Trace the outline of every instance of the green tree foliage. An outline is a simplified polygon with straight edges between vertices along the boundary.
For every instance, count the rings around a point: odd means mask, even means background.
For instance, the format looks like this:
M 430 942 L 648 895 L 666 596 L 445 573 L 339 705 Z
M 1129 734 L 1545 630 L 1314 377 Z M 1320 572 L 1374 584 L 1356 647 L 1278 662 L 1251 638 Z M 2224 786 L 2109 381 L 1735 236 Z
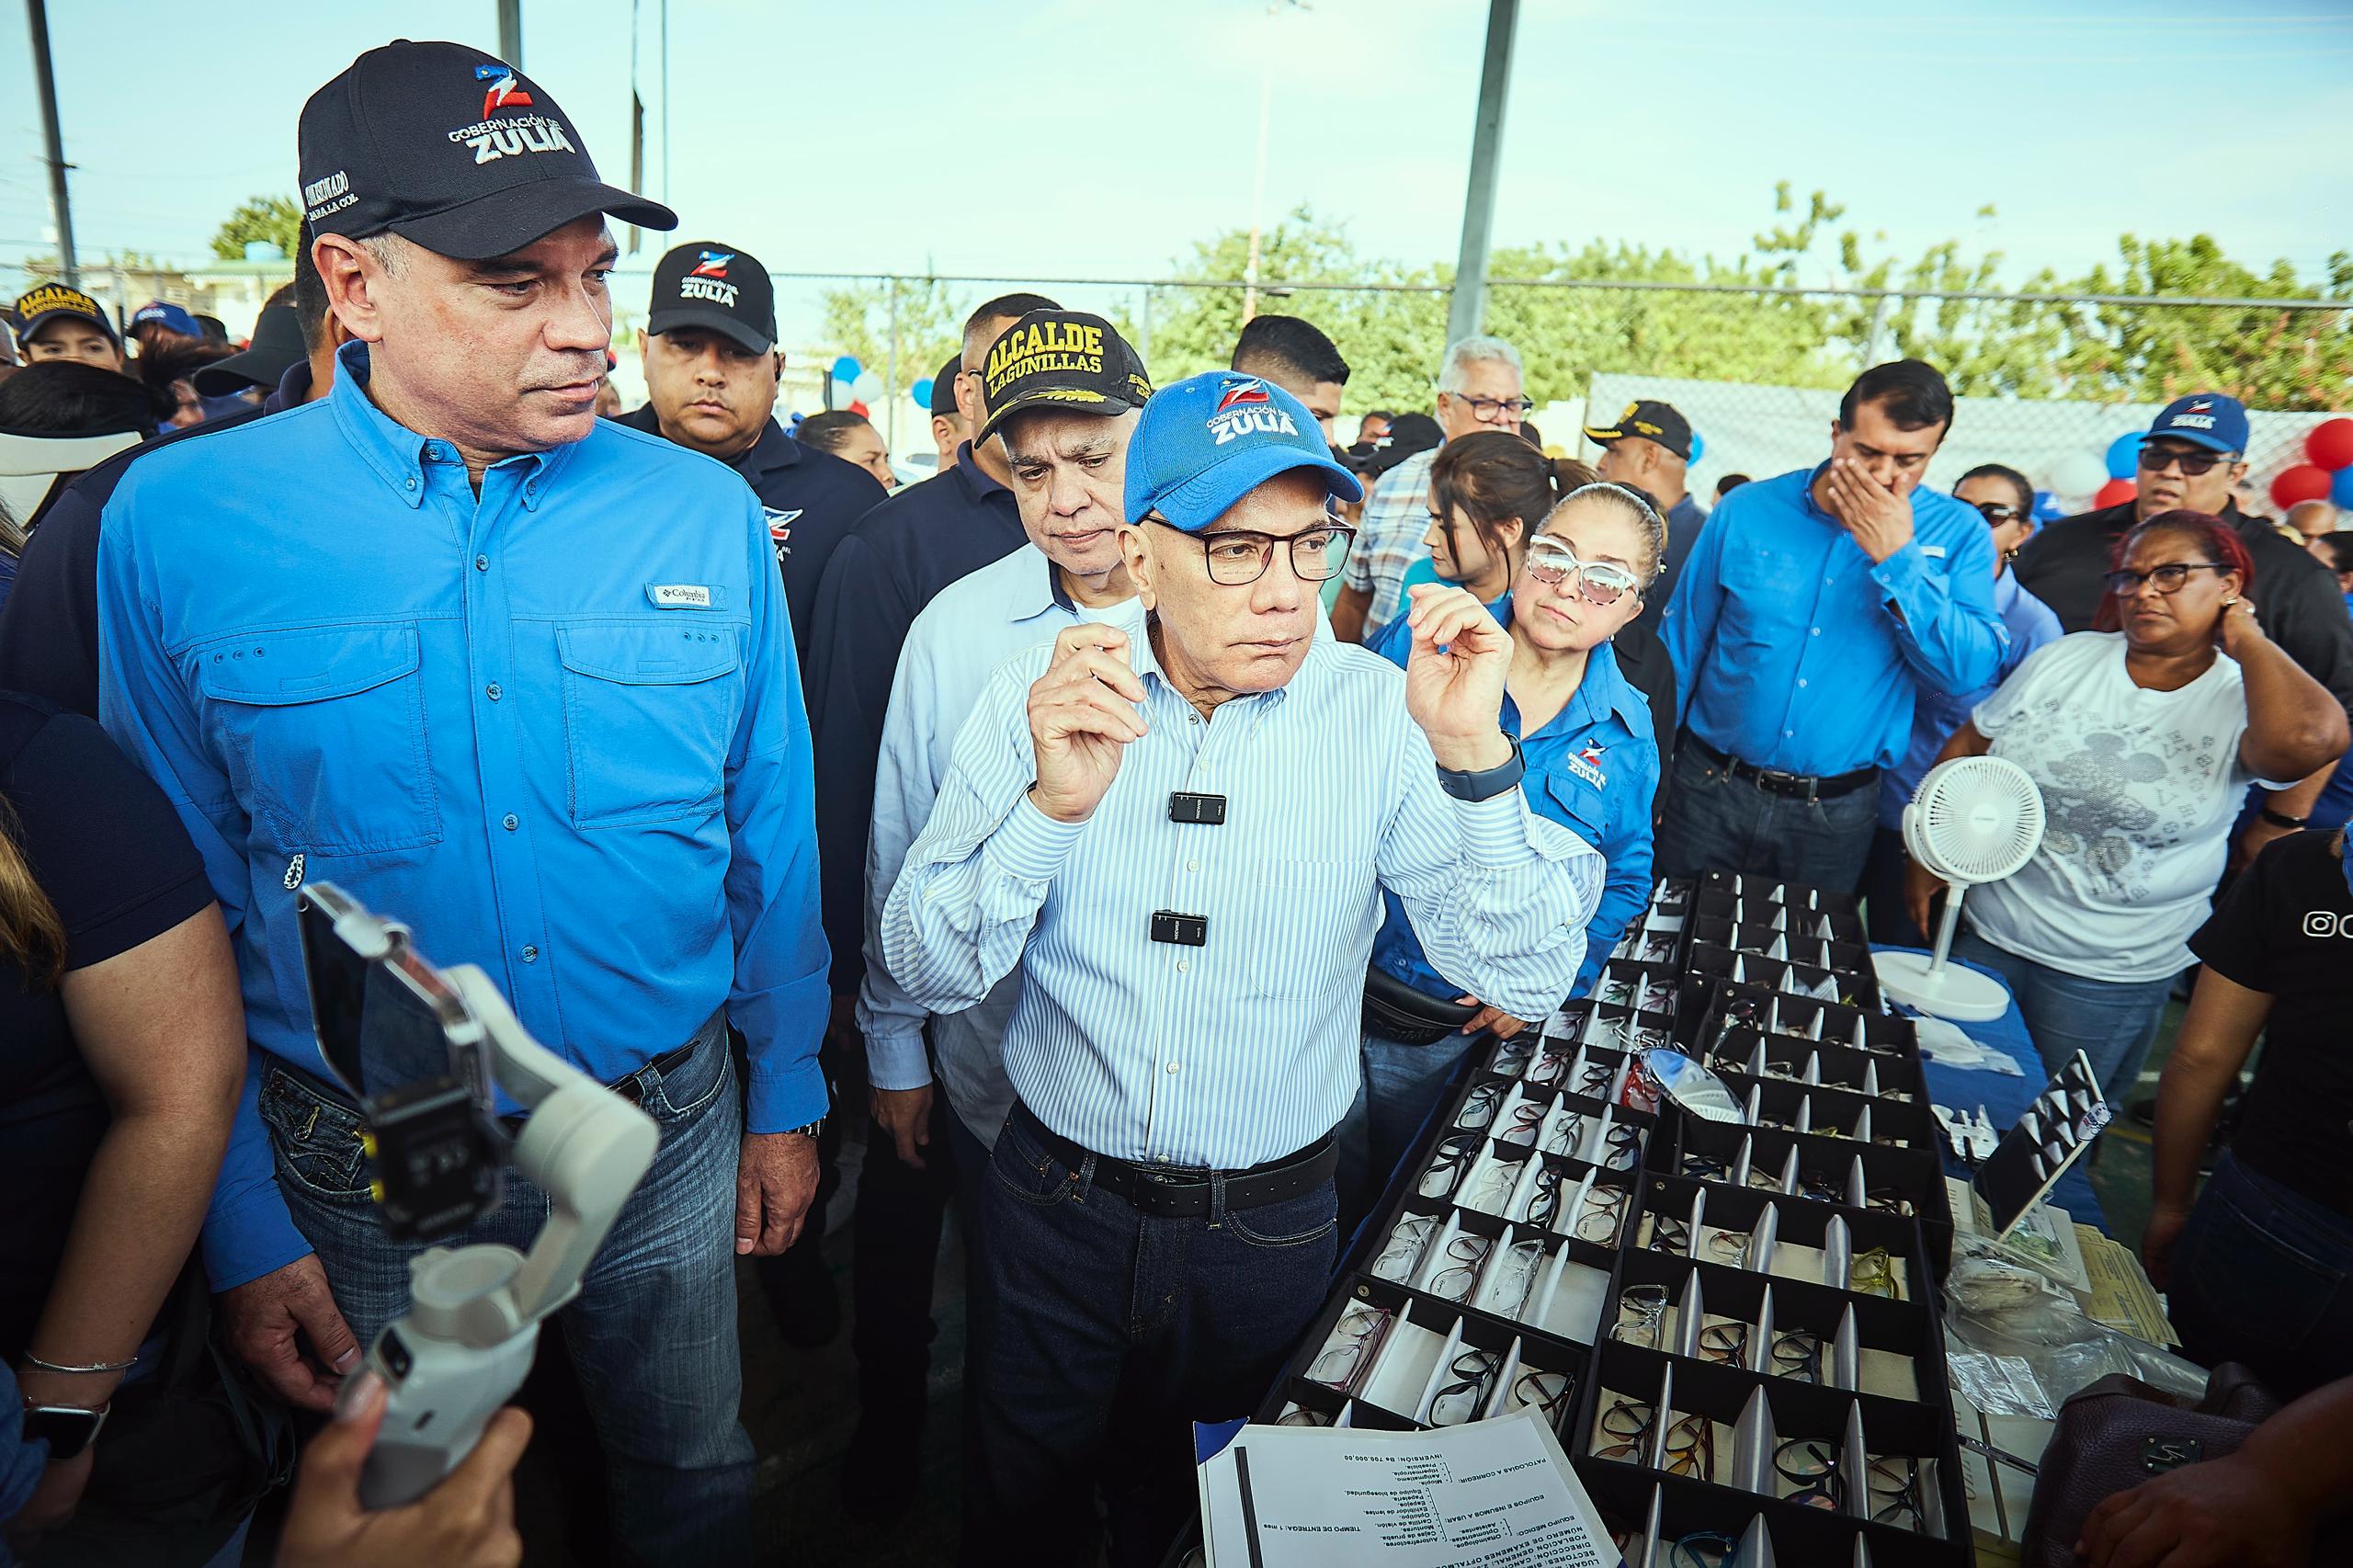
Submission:
M 256 195 L 238 207 L 222 223 L 210 241 L 210 250 L 217 258 L 233 261 L 244 260 L 246 243 L 262 239 L 278 244 L 282 254 L 290 257 L 296 253 L 302 213 L 294 201 L 283 196 Z
M 929 279 L 897 279 L 878 284 L 858 283 L 823 294 L 823 335 L 837 353 L 848 354 L 878 374 L 887 374 L 892 365 L 893 302 L 896 308 L 896 390 L 904 391 L 921 379 L 932 377 L 944 360 L 960 347 L 965 306 L 939 281 Z

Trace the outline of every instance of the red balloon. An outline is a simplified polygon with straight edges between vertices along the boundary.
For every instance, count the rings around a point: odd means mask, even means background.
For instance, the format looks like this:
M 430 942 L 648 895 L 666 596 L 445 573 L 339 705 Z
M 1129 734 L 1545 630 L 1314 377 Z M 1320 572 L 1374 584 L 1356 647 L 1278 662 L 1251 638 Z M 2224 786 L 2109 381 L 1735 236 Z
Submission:
M 849 403 L 847 411 L 861 417 L 870 417 L 870 412 L 867 404 L 860 401 L 854 401 Z M 2324 483 L 2323 494 L 2325 494 L 2325 483 Z
M 2322 469 L 2334 472 L 2353 466 L 2353 419 L 2340 416 L 2325 421 L 2309 431 L 2305 443 L 2305 450 L 2312 462 Z
M 2312 464 L 2299 464 L 2282 471 L 2272 482 L 2269 494 L 2273 503 L 2284 510 L 2307 500 L 2325 499 L 2329 495 L 2332 480 L 2329 471 Z
M 2137 495 L 2137 485 L 2135 481 L 2129 479 L 2110 479 L 2103 484 L 2094 496 L 2095 508 L 2104 509 L 2133 500 Z

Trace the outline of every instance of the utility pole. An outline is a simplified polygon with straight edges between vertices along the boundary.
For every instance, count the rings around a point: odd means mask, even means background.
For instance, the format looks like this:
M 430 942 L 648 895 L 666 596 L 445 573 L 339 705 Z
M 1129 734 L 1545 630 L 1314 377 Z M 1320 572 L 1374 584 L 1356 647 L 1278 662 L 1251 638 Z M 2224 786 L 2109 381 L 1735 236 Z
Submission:
M 1262 247 L 1262 215 L 1270 130 L 1273 63 L 1276 57 L 1274 20 L 1287 5 L 1301 11 L 1310 8 L 1305 0 L 1268 0 L 1265 13 L 1268 20 L 1263 64 L 1249 240 L 1245 276 L 1245 291 L 1241 319 L 1245 324 L 1256 316 Z
M 1497 165 L 1518 8 L 1518 0 L 1490 0 L 1490 10 L 1456 276 L 1449 309 L 1448 338 L 1449 344 L 1479 333 L 1483 321 Z
M 524 69 L 520 8 L 520 0 L 497 0 L 497 17 L 500 60 L 517 73 Z
M 59 275 L 68 286 L 79 287 L 78 266 L 73 232 L 67 180 L 68 165 L 64 160 L 46 11 L 45 0 L 28 0 L 28 11 L 50 178 L 51 210 L 59 253 Z

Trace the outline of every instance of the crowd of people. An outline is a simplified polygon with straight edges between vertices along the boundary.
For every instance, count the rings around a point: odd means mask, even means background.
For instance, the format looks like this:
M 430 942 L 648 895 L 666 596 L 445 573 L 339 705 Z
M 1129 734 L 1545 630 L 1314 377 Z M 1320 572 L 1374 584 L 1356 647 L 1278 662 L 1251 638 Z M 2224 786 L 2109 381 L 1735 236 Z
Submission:
M 2144 1251 L 2195 1355 L 2251 1360 L 2287 1394 L 2347 1376 L 2353 1199 L 2341 1174 L 2353 1085 L 2336 1044 L 2353 907 L 2335 774 L 2353 707 L 2353 540 L 2321 502 L 2277 521 L 2240 511 L 2246 413 L 2217 390 L 2177 399 L 2150 426 L 2133 501 L 2038 528 L 2029 481 L 1999 463 L 1927 483 L 1956 405 L 1935 367 L 1904 359 L 1855 380 L 1812 467 L 1689 494 L 1690 420 L 1649 399 L 1585 430 L 1597 464 L 1549 457 L 1527 421 L 1523 345 L 1466 337 L 1436 365 L 1431 411 L 1370 410 L 1341 449 L 1348 362 L 1308 320 L 1256 316 L 1222 368 L 1162 383 L 1110 322 L 1024 291 L 980 304 L 932 385 L 937 476 L 904 486 L 862 416 L 778 417 L 783 362 L 767 268 L 738 245 L 691 241 L 661 259 L 638 341 L 649 401 L 627 411 L 612 383 L 609 220 L 670 231 L 668 209 L 603 183 L 551 93 L 470 48 L 404 42 L 369 52 L 309 99 L 299 130 L 304 244 L 244 347 L 160 301 L 123 323 L 63 282 L 26 292 L 0 336 L 0 1166 L 17 1176 L 0 1258 L 0 1528 L 29 1561 L 236 1562 L 257 1505 L 306 1453 L 275 1538 L 284 1564 L 514 1562 L 510 1474 L 530 1426 L 511 1414 L 420 1504 L 369 1513 L 355 1483 L 385 1401 L 363 1352 L 405 1302 L 409 1256 L 376 1222 L 362 1110 L 320 1067 L 293 911 L 305 882 L 330 879 L 494 980 L 539 1040 L 656 1119 L 660 1153 L 559 1324 L 603 1454 L 615 1541 L 640 1562 L 750 1561 L 753 1449 L 740 1422 L 736 1265 L 749 1257 L 787 1338 L 822 1344 L 842 1318 L 820 1247 L 845 1119 L 865 1123 L 850 1290 L 860 1410 L 843 1486 L 862 1517 L 903 1516 L 926 1414 L 938 1244 L 951 1211 L 967 1236 L 964 1561 L 1154 1563 L 1191 1508 L 1190 1423 L 1247 1414 L 1320 1306 L 1336 1258 L 1475 1036 L 1518 1034 L 1586 991 L 1655 877 L 1745 870 L 1865 897 L 1875 940 L 1921 943 L 1941 889 L 1902 853 L 1901 807 L 1936 760 L 1990 753 L 2034 777 L 2050 828 L 2025 870 L 1971 897 L 1956 952 L 2006 979 L 2047 1062 L 2087 1051 L 2111 1100 L 2129 1101 L 2177 981 L 2202 966 L 2154 1107 L 2158 1190 Z M 519 1181 L 458 1241 L 520 1241 L 546 1206 Z M 2341 1434 L 2342 1397 L 2299 1408 Z

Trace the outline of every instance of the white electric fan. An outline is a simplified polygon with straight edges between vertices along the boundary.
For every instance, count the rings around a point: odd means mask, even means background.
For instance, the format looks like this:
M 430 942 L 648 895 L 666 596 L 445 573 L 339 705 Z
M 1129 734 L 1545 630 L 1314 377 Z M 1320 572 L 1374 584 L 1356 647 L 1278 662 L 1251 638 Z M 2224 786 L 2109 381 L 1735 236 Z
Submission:
M 1903 838 L 1912 859 L 1949 886 L 1931 957 L 1911 952 L 1877 952 L 1872 957 L 1880 983 L 1888 996 L 1932 1016 L 1963 1021 L 1986 1021 L 2001 1017 L 2008 1006 L 2009 994 L 2002 983 L 1948 960 L 1965 892 L 1970 886 L 2002 881 L 2023 868 L 2042 840 L 2045 812 L 2038 788 L 2022 767 L 1992 755 L 1948 759 L 1927 773 L 1903 813 Z

